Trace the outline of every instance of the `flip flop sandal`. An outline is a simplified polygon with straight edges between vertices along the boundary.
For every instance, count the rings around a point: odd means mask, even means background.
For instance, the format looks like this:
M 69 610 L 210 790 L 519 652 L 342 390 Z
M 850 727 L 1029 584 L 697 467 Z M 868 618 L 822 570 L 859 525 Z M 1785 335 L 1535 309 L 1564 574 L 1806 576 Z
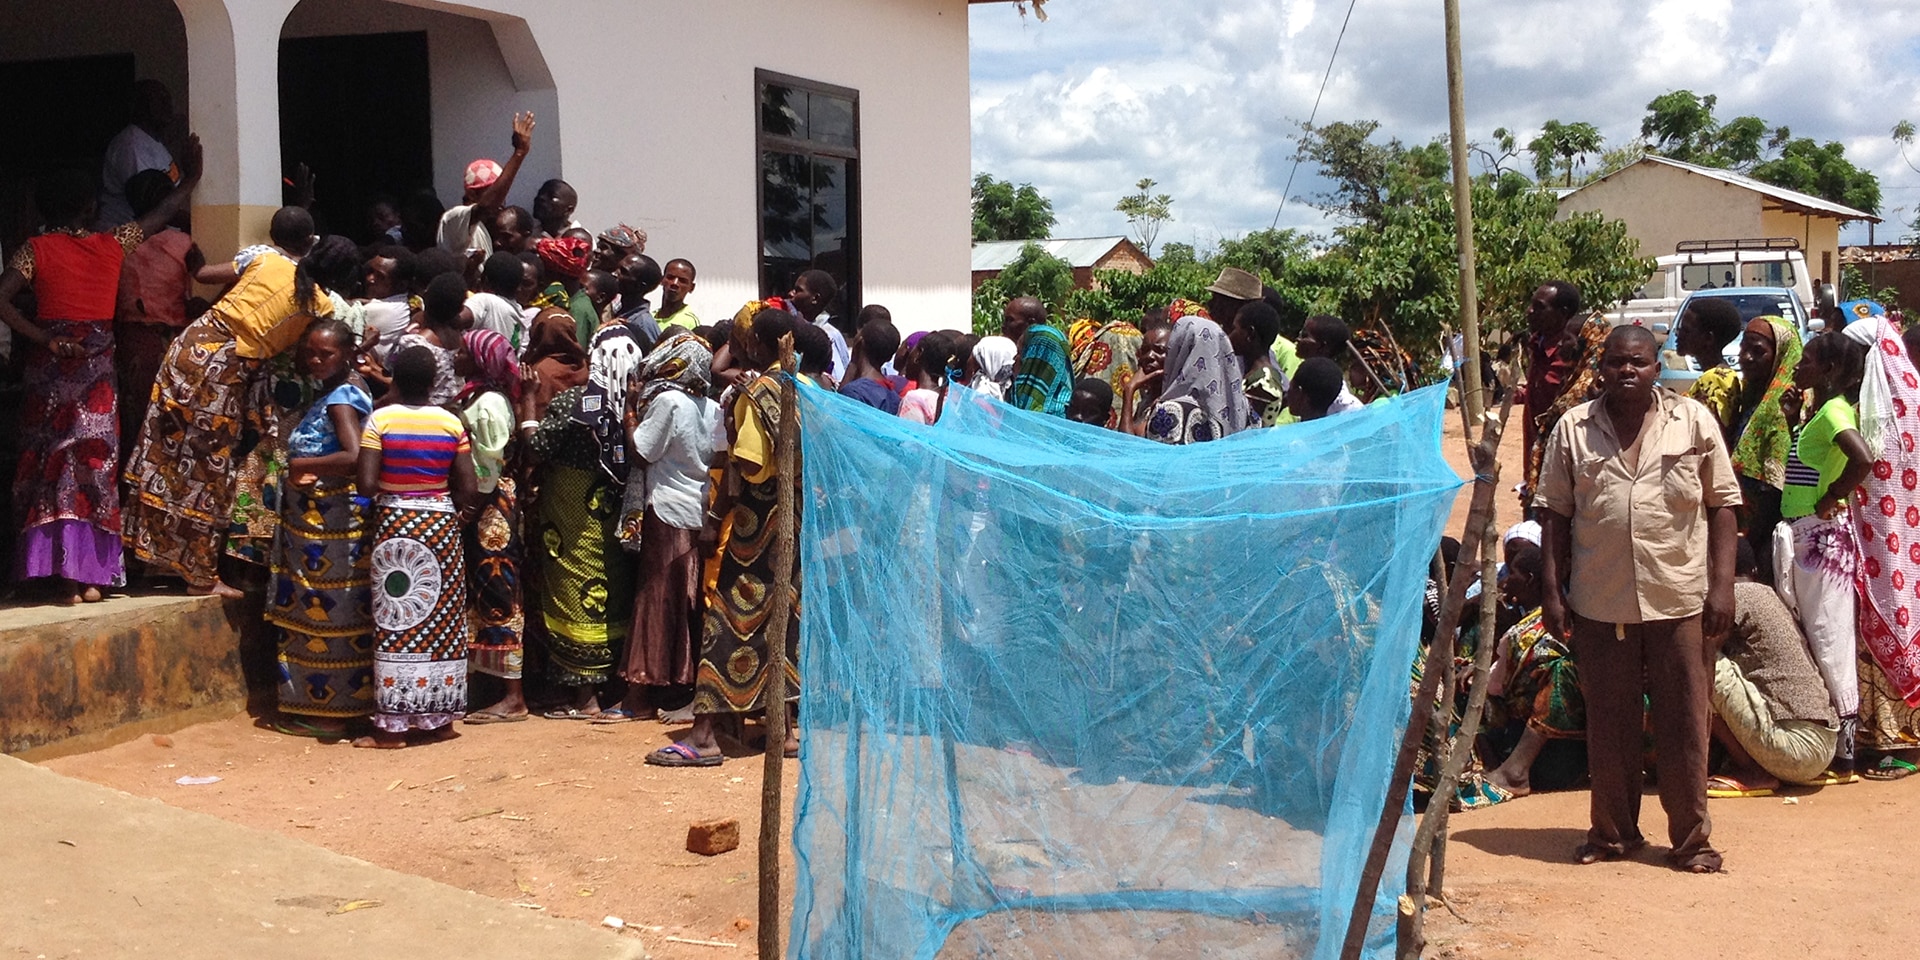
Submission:
M 1750 788 L 1736 780 L 1726 776 L 1716 775 L 1709 779 L 1707 796 L 1714 799 L 1771 797 L 1775 795 L 1775 790 L 1768 788 Z
M 622 708 L 614 708 L 612 709 L 602 710 L 599 714 L 591 719 L 591 723 L 602 725 L 616 724 L 633 722 L 641 718 L 637 715 Z
M 507 714 L 488 712 L 477 712 L 468 714 L 463 721 L 467 725 L 480 725 L 519 722 L 528 720 L 530 713 Z
M 1876 766 L 1865 771 L 1863 775 L 1868 779 L 1878 781 L 1892 781 L 1906 778 L 1920 772 L 1920 766 L 1910 762 L 1889 755 L 1882 757 Z
M 720 766 L 725 758 L 721 755 L 703 756 L 690 746 L 682 742 L 676 742 L 647 755 L 644 759 L 644 764 L 668 767 L 711 767 Z
M 1483 809 L 1515 799 L 1515 794 L 1508 790 L 1485 781 L 1481 781 L 1461 793 L 1458 799 L 1462 810 Z
M 324 727 L 304 720 L 289 718 L 282 718 L 270 724 L 272 729 L 284 735 L 311 738 L 319 740 L 332 740 L 347 739 L 346 730 Z
M 557 720 L 589 721 L 600 715 L 601 712 L 590 713 L 574 708 L 565 708 L 546 711 L 543 715 L 544 719 Z
M 1825 786 L 1840 785 L 1856 783 L 1861 779 L 1859 774 L 1851 771 L 1841 773 L 1828 769 L 1818 776 L 1806 782 L 1810 785 Z
M 1624 850 L 1615 851 L 1589 842 L 1577 846 L 1574 856 L 1575 862 L 1581 865 L 1588 865 L 1600 862 L 1618 861 L 1628 857 L 1646 845 L 1644 839 L 1625 846 Z

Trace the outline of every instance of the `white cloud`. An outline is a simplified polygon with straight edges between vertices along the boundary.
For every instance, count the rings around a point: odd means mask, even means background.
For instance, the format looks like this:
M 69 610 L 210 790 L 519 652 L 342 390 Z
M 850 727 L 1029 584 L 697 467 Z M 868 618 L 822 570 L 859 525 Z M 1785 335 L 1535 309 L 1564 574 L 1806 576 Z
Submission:
M 1160 239 L 1203 243 L 1272 224 L 1291 165 L 1293 121 L 1307 118 L 1347 5 L 1336 0 L 1051 0 L 1044 25 L 997 3 L 972 8 L 974 168 L 1019 182 L 1032 182 L 1054 201 L 1062 236 L 1122 233 L 1127 225 L 1112 205 L 1144 176 L 1175 197 L 1175 216 Z M 1613 145 L 1635 137 L 1648 100 L 1678 87 L 1718 95 L 1721 118 L 1752 114 L 1819 140 L 1838 140 L 1882 178 L 1884 217 L 1910 220 L 1920 202 L 1920 174 L 1907 167 L 1887 135 L 1895 121 L 1920 115 L 1920 20 L 1894 0 L 1656 0 L 1485 0 L 1467 5 L 1463 24 L 1470 136 L 1483 138 L 1500 125 L 1520 132 L 1522 144 L 1547 119 L 1593 121 Z M 1431 0 L 1361 0 L 1355 10 L 1319 112 L 1319 121 L 1375 119 L 1385 135 L 1420 143 L 1444 133 L 1447 121 L 1440 7 Z M 1317 210 L 1289 201 L 1281 225 L 1325 227 Z M 1301 169 L 1291 192 L 1297 197 L 1319 192 L 1312 169 Z

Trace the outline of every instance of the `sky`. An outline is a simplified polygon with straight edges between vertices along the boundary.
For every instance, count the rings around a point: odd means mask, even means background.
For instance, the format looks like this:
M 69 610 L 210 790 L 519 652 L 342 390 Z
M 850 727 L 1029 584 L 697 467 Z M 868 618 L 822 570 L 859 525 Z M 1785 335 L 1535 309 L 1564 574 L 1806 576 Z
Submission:
M 1286 192 L 1297 122 L 1308 118 L 1348 7 L 1346 0 L 1050 0 L 1045 23 L 1005 2 L 970 7 L 973 170 L 1036 187 L 1055 204 L 1057 237 L 1125 235 L 1129 225 L 1112 206 L 1146 176 L 1176 199 L 1159 239 L 1202 246 L 1275 225 L 1325 231 L 1333 224 L 1301 199 L 1325 190 L 1311 166 L 1303 164 Z M 1920 206 L 1920 177 L 1888 135 L 1899 119 L 1920 120 L 1920 17 L 1902 0 L 1462 0 L 1468 139 L 1488 143 L 1495 128 L 1507 127 L 1524 145 L 1547 119 L 1592 122 L 1613 147 L 1635 138 L 1648 101 L 1674 88 L 1718 95 L 1717 118 L 1755 115 L 1800 137 L 1842 141 L 1850 159 L 1878 174 L 1882 188 L 1880 243 L 1900 237 Z M 1440 0 L 1356 0 L 1315 122 L 1377 119 L 1380 137 L 1421 144 L 1445 133 L 1448 125 L 1442 14 Z M 1867 242 L 1863 224 L 1843 232 L 1843 242 Z

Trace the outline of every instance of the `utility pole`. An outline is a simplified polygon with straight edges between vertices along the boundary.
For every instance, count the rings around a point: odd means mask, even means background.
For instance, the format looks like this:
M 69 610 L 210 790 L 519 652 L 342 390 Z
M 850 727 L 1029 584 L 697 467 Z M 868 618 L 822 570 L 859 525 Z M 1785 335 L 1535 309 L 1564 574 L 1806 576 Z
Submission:
M 1444 11 L 1447 77 L 1449 97 L 1451 163 L 1459 265 L 1458 288 L 1460 328 L 1464 343 L 1464 375 L 1461 381 L 1461 398 L 1469 426 L 1481 425 L 1486 405 L 1481 374 L 1481 345 L 1478 314 L 1473 221 L 1464 100 L 1464 81 L 1461 54 L 1459 0 L 1443 0 Z

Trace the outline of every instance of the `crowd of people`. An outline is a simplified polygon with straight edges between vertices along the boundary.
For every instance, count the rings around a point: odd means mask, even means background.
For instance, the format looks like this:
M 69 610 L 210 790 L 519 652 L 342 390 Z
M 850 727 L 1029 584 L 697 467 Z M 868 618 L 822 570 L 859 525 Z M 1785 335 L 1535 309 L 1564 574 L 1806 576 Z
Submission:
M 176 158 L 136 119 L 102 172 L 56 173 L 36 186 L 40 230 L 12 252 L 0 281 L 0 315 L 24 354 L 23 450 L 14 481 L 20 578 L 47 582 L 59 603 L 93 603 L 133 580 L 181 580 L 191 594 L 240 599 L 235 564 L 265 570 L 265 617 L 277 642 L 279 731 L 388 749 L 431 741 L 468 726 L 543 717 L 611 724 L 656 717 L 693 724 L 688 735 L 647 757 L 660 766 L 717 766 L 724 719 L 762 713 L 770 611 L 801 596 L 775 597 L 772 550 L 781 483 L 773 448 L 781 416 L 778 384 L 789 374 L 920 425 L 936 423 L 956 383 L 1017 408 L 1179 445 L 1358 408 L 1345 382 L 1349 332 L 1336 317 L 1313 317 L 1297 342 L 1281 336 L 1274 294 L 1246 271 L 1224 270 L 1206 306 L 1182 300 L 1135 322 L 1060 322 L 1030 297 L 1008 301 L 998 336 L 939 330 L 902 337 L 883 305 L 845 316 L 832 274 L 802 271 L 787 291 L 708 324 L 687 308 L 696 265 L 648 255 L 646 232 L 621 224 L 593 234 L 572 218 L 578 195 L 562 180 L 540 185 L 529 211 L 506 203 L 532 142 L 533 116 L 514 116 L 507 160 L 470 163 L 462 197 L 427 231 L 389 208 L 371 212 L 381 238 L 369 246 L 320 231 L 302 203 L 273 213 L 267 243 L 210 259 L 192 239 L 186 215 L 202 169 L 199 143 L 188 137 Z M 788 619 L 789 690 L 797 690 L 797 616 Z M 796 369 L 784 371 L 779 346 L 790 335 Z
M 1645 844 L 1637 823 L 1648 735 L 1675 867 L 1701 873 L 1721 869 L 1710 835 L 1708 799 L 1771 796 L 1784 784 L 1836 785 L 1902 779 L 1920 771 L 1920 626 L 1910 621 L 1920 602 L 1920 451 L 1920 375 L 1912 360 L 1920 335 L 1871 302 L 1851 303 L 1806 335 L 1782 317 L 1745 318 L 1731 301 L 1696 298 L 1678 322 L 1675 353 L 1696 361 L 1702 373 L 1683 394 L 1659 386 L 1660 371 L 1679 366 L 1648 331 L 1585 312 L 1575 286 L 1551 281 L 1532 296 L 1523 380 L 1524 520 L 1504 534 L 1500 594 L 1469 600 L 1496 606 L 1496 638 L 1482 638 L 1473 613 L 1458 636 L 1457 686 L 1441 695 L 1459 718 L 1467 705 L 1473 655 L 1487 639 L 1494 641 L 1483 726 L 1458 802 L 1470 809 L 1586 782 L 1592 791 L 1592 828 L 1575 856 L 1582 863 L 1625 856 Z M 1429 626 L 1434 623 L 1441 583 L 1429 584 Z M 1738 368 L 1722 359 L 1738 341 Z M 1433 786 L 1431 762 L 1418 785 Z

